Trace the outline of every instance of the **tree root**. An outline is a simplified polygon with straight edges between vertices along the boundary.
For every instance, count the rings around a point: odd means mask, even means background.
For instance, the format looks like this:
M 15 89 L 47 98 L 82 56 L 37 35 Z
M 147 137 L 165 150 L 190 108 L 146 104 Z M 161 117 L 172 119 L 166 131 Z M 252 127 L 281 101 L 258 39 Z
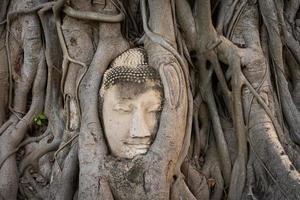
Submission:
M 122 12 L 117 15 L 108 15 L 100 13 L 87 11 L 78 11 L 68 6 L 66 6 L 63 8 L 63 12 L 69 16 L 78 19 L 85 20 L 89 20 L 102 22 L 111 23 L 119 23 L 125 19 L 125 17 L 123 13 Z
M 223 199 L 223 196 L 225 198 L 223 194 L 226 186 L 225 186 L 223 177 L 221 171 L 220 162 L 218 158 L 218 153 L 214 139 L 213 133 L 209 138 L 210 147 L 208 149 L 206 156 L 206 160 L 204 165 L 202 169 L 202 173 L 205 175 L 209 189 L 210 189 L 210 194 L 209 199 L 215 200 L 219 200 Z
M 146 8 L 145 1 L 143 0 L 141 2 L 142 17 L 143 21 L 143 26 L 145 33 L 152 42 L 157 44 L 161 47 L 165 49 L 169 52 L 176 58 L 179 63 L 179 70 L 176 66 L 174 69 L 177 74 L 179 85 L 182 85 L 181 80 L 183 79 L 185 83 L 185 89 L 187 92 L 188 103 L 187 120 L 187 124 L 184 139 L 183 145 L 175 169 L 175 173 L 177 176 L 181 176 L 180 168 L 188 152 L 190 144 L 191 131 L 192 127 L 193 107 L 193 100 L 190 87 L 188 67 L 186 63 L 173 46 L 176 46 L 173 44 L 168 42 L 166 38 L 164 38 L 158 34 L 155 33 L 149 29 L 146 17 Z M 181 98 L 182 100 L 183 91 L 181 87 L 179 89 L 178 96 L 174 104 L 176 109 L 179 105 Z M 165 72 L 164 74 L 162 69 L 163 65 L 160 65 L 158 69 L 160 72 L 161 78 L 167 80 L 167 77 L 165 77 Z M 170 96 L 170 99 L 174 99 L 174 96 Z M 183 74 L 183 77 L 180 76 Z M 172 14 L 175 15 L 175 13 Z
M 180 178 L 179 176 L 173 184 L 171 190 L 171 200 L 184 199 L 193 200 L 197 200 L 191 192 L 185 183 L 185 182 L 182 176 Z M 205 199 L 204 197 L 203 199 Z
M 1 135 L 0 142 L 3 143 L 3 142 L 7 145 L 0 147 L 6 149 L 3 152 L 1 148 L 1 153 L 5 154 L 5 151 L 9 151 L 15 149 L 23 139 L 26 133 L 28 127 L 32 122 L 34 117 L 38 115 L 42 111 L 43 107 L 44 97 L 44 92 L 46 81 L 45 77 L 46 75 L 46 68 L 45 64 L 44 55 L 41 51 L 41 56 L 37 68 L 37 70 L 32 89 L 32 102 L 29 110 L 23 118 L 16 125 L 12 125 L 13 127 L 12 129 L 8 129 Z M 16 163 L 15 156 L 10 156 L 4 163 L 0 172 L 1 176 L 11 176 L 7 179 L 1 179 L 0 182 L 1 187 L 0 188 L 0 192 L 6 195 L 6 198 L 16 198 L 14 197 L 17 193 L 17 185 L 18 180 L 17 175 L 17 168 Z M 2 186 L 5 185 L 5 187 Z
M 8 120 L 1 126 L 0 131 L 0 137 L 6 130 L 7 129 L 12 125 L 12 124 L 17 123 L 17 122 L 18 121 L 14 122 L 10 120 Z
M 207 184 L 207 180 L 205 176 L 197 171 L 191 164 L 185 161 L 182 166 L 182 171 L 185 177 L 185 181 L 189 189 L 192 193 L 194 195 L 195 199 L 199 199 L 208 200 L 209 198 L 209 189 Z
M 99 23 L 99 39 L 98 46 L 91 63 L 81 83 L 79 91 L 80 104 L 82 111 L 81 127 L 79 137 L 79 166 L 84 165 L 84 168 L 81 168 L 79 175 L 79 188 L 78 197 L 79 199 L 84 198 L 96 199 L 99 193 L 99 182 L 102 173 L 99 168 L 104 160 L 108 153 L 108 150 L 106 146 L 102 129 L 100 123 L 98 112 L 98 94 L 103 74 L 111 61 L 118 55 L 125 51 L 129 46 L 127 42 L 123 38 L 120 31 L 120 26 L 117 22 L 113 24 L 109 23 Z M 116 9 L 110 3 L 106 6 L 114 10 Z
M 41 8 L 53 5 L 53 2 L 47 2 L 49 3 L 42 4 L 30 9 L 26 10 L 22 10 L 10 12 L 7 15 L 6 23 L 7 22 L 6 28 L 7 32 L 6 37 L 6 49 L 8 60 L 9 78 L 9 98 L 8 102 L 9 110 L 19 118 L 19 114 L 22 114 L 22 111 L 17 110 L 16 112 L 14 108 L 12 108 L 12 103 L 13 83 L 12 85 L 13 81 L 12 78 L 13 68 L 11 64 L 10 48 L 9 41 L 10 26 L 12 21 L 16 18 L 21 15 L 29 14 L 35 12 Z
M 290 93 L 288 89 L 288 84 L 283 74 L 284 70 L 284 65 L 282 55 L 283 55 L 282 50 L 282 43 L 281 38 L 279 34 L 279 23 L 284 23 L 280 18 L 280 11 L 276 10 L 276 6 L 274 2 L 270 3 L 265 3 L 264 1 L 260 1 L 260 6 L 264 11 L 265 14 L 269 13 L 268 16 L 263 15 L 264 22 L 267 28 L 269 37 L 268 38 L 270 49 L 270 55 L 272 60 L 272 64 L 273 64 L 275 68 L 275 72 L 278 78 L 279 94 L 282 101 L 281 103 L 283 112 L 289 126 L 290 130 L 290 134 L 293 141 L 299 145 L 300 145 L 300 136 L 299 132 L 300 128 L 300 114 L 295 105 L 293 101 Z
M 197 41 L 197 36 L 194 18 L 193 18 L 191 9 L 187 1 L 176 0 L 175 2 L 176 8 L 176 16 L 184 39 L 188 49 L 190 52 L 196 49 L 195 44 L 196 39 Z
M 209 71 L 207 70 L 205 65 L 208 64 L 204 61 L 207 58 L 201 59 L 199 55 L 198 57 L 201 61 L 200 67 L 199 65 L 201 75 L 200 80 L 201 80 L 200 87 L 201 94 L 208 107 L 213 126 L 214 132 L 215 137 L 218 145 L 217 146 L 218 151 L 220 158 L 224 179 L 227 185 L 230 183 L 231 171 L 231 162 L 229 154 L 227 145 L 221 125 L 214 97 L 213 98 L 213 92 L 211 83 L 211 79 L 209 75 Z M 228 88 L 224 85 L 225 92 L 228 96 L 227 95 L 228 100 L 228 102 L 231 97 L 231 95 Z M 213 69 L 217 69 L 217 67 L 215 61 L 214 62 L 212 70 Z
M 59 187 L 57 188 L 56 195 L 55 194 L 57 200 L 61 199 L 62 200 L 72 200 L 74 194 L 76 190 L 78 175 L 79 170 L 78 155 L 78 143 L 75 143 L 71 148 L 65 160 L 65 163 L 63 168 L 60 177 Z
M 44 138 L 50 133 L 49 129 L 47 129 L 47 131 L 43 134 L 41 136 L 28 138 L 19 144 L 17 148 L 10 152 L 0 160 L 0 171 L 3 164 L 10 156 L 14 154 L 18 151 L 19 151 L 20 148 L 27 145 L 28 144 L 33 142 L 37 142 Z
M 54 158 L 56 159 L 59 152 L 65 148 L 67 146 L 73 142 L 79 135 L 78 133 L 76 134 L 71 138 L 64 144 L 60 147 L 59 147 L 55 153 L 54 154 Z
M 62 140 L 54 140 L 49 144 L 45 145 L 43 144 L 36 149 L 36 150 L 32 152 L 27 156 L 24 158 L 23 159 L 19 165 L 19 171 L 21 175 L 22 175 L 24 171 L 28 166 L 33 164 L 33 163 L 38 161 L 39 158 L 48 153 L 52 151 L 54 151 L 58 148 L 61 141 Z

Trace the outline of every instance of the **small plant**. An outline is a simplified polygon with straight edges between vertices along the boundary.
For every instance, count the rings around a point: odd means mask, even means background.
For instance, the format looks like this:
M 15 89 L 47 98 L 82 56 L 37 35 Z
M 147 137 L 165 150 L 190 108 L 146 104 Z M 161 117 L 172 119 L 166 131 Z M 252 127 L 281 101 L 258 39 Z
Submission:
M 42 112 L 36 117 L 34 117 L 34 123 L 38 126 L 42 126 L 47 125 L 48 121 L 48 120 L 44 113 Z

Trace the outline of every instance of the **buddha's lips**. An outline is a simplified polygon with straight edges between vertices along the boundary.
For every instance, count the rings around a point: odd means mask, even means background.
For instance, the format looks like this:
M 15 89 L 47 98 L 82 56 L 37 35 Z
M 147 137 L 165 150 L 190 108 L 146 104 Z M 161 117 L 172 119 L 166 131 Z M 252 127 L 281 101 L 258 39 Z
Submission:
M 151 138 L 149 137 L 145 137 L 143 138 L 129 138 L 125 140 L 123 140 L 123 143 L 127 145 L 143 145 L 148 146 L 146 145 L 150 146 L 151 142 Z
M 149 148 L 150 146 L 150 141 L 148 142 L 134 141 L 127 142 L 129 141 L 125 142 L 124 143 L 124 144 L 136 147 L 137 148 Z
M 148 147 L 147 148 L 150 147 L 150 144 L 138 143 L 133 144 L 131 143 L 124 143 L 124 144 L 132 146 L 137 146 L 146 147 L 144 148 Z

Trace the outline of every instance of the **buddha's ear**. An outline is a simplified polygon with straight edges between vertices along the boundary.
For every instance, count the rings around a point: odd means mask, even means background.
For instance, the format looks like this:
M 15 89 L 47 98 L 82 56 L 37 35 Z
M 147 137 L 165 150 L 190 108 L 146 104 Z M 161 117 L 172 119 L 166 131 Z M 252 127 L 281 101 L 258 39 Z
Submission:
M 179 75 L 176 71 L 175 67 L 170 63 L 159 68 L 160 75 L 164 86 L 164 93 L 165 101 L 164 103 L 169 105 L 171 108 L 175 108 L 180 102 L 180 94 L 181 88 L 179 82 Z

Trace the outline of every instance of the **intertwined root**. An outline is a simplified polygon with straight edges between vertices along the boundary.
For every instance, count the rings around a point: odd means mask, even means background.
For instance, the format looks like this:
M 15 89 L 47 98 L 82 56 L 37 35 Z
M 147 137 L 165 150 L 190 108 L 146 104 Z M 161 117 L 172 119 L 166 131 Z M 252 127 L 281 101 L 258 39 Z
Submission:
M 110 199 L 121 194 L 131 199 L 144 197 L 158 199 L 185 197 L 189 199 L 222 199 L 226 192 L 229 199 L 239 199 L 248 197 L 269 199 L 276 195 L 283 199 L 298 199 L 300 174 L 299 145 L 300 116 L 298 112 L 300 47 L 298 41 L 299 33 L 296 21 L 299 4 L 296 0 L 281 2 L 269 0 L 247 1 L 222 1 L 219 6 L 209 0 L 184 1 L 180 0 L 166 0 L 140 1 L 142 8 L 138 9 L 138 1 L 132 0 L 125 6 L 115 0 L 90 2 L 60 0 L 53 2 L 12 0 L 4 1 L 0 9 L 0 92 L 0 144 L 0 178 L 0 198 L 16 200 L 19 183 L 28 181 L 36 191 L 30 191 L 29 187 L 19 187 L 20 194 L 29 197 L 72 199 L 74 195 L 82 199 Z M 139 44 L 143 43 L 148 53 L 150 64 L 158 70 L 164 84 L 165 104 L 162 114 L 159 132 L 150 152 L 142 158 L 137 158 L 131 163 L 123 163 L 109 156 L 99 117 L 99 90 L 103 73 L 114 58 L 130 47 L 128 42 L 123 36 L 141 35 L 144 29 L 144 36 L 139 40 Z M 37 118 L 44 110 L 48 119 L 47 130 L 39 135 L 35 129 Z M 50 194 L 36 182 L 42 179 L 38 174 L 39 169 L 50 186 Z M 122 34 L 120 23 L 125 19 L 125 24 L 136 28 L 130 33 Z M 136 190 L 128 192 L 128 180 L 135 181 Z M 234 134 L 228 134 L 225 123 L 233 130 Z M 134 173 L 139 174 L 143 181 L 133 178 Z M 216 23 L 216 29 L 213 24 L 212 15 Z M 124 30 L 131 31 L 127 26 Z

